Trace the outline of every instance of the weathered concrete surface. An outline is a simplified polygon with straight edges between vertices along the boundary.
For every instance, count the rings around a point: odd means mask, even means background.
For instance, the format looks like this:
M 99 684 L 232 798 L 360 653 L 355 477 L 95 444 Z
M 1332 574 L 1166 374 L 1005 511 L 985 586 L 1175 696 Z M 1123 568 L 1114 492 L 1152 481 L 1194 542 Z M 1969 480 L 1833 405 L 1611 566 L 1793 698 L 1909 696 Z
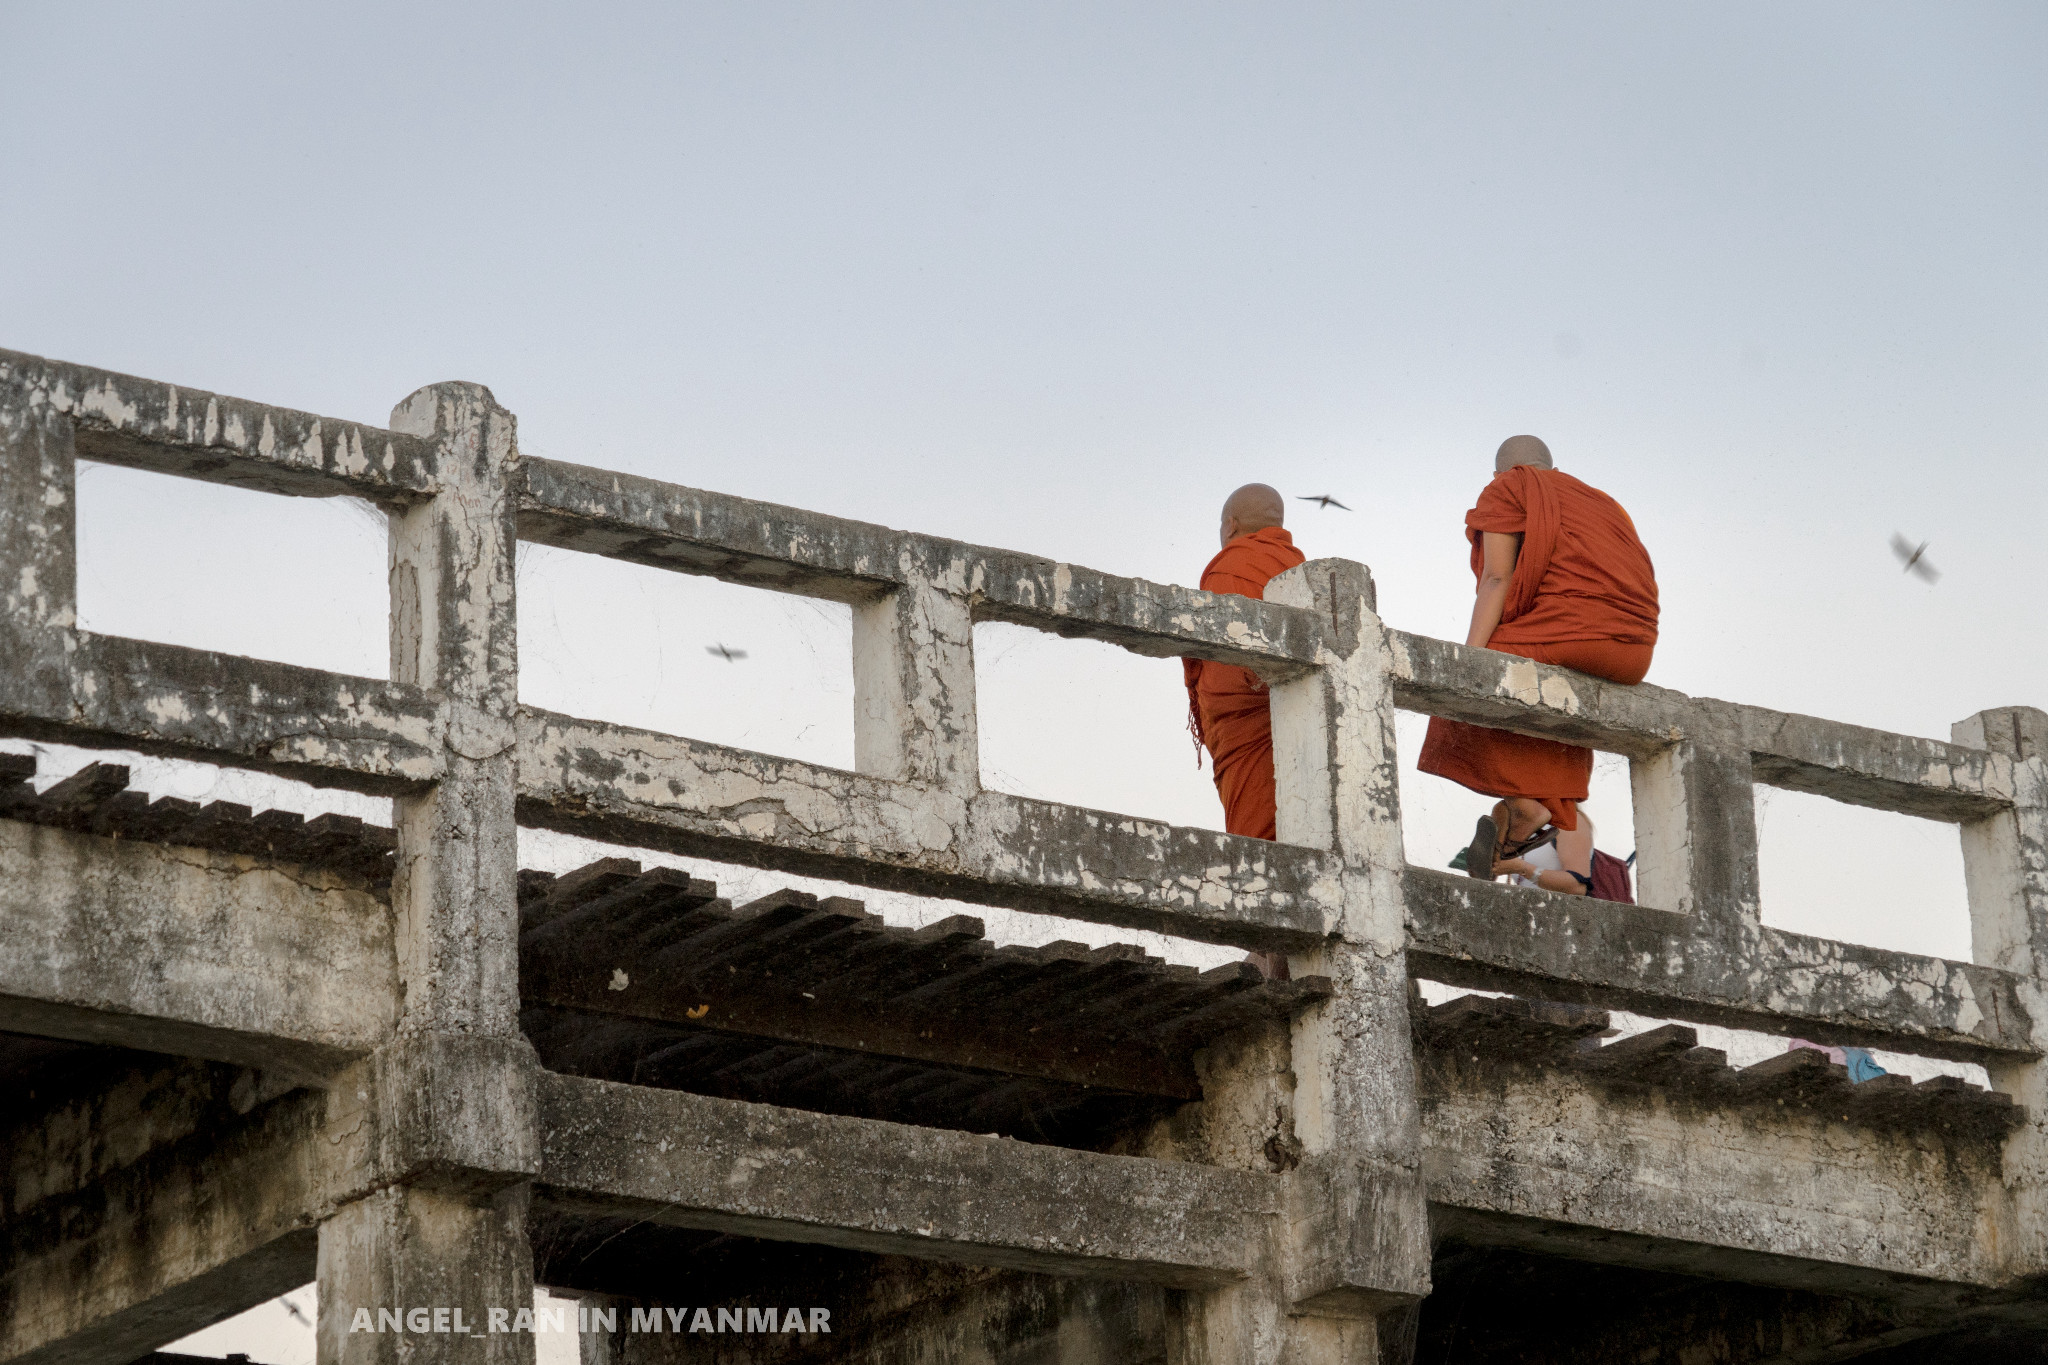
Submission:
M 1330 1362 L 1370 1358 L 1380 1313 L 1429 1287 L 1422 1209 L 1512 1244 L 1894 1298 L 1908 1285 L 1928 1311 L 2022 1311 L 2010 1286 L 2048 1267 L 2048 1071 L 2039 945 L 2048 934 L 2047 718 L 2017 710 L 1974 718 L 1947 745 L 1601 680 L 1382 629 L 1363 569 L 1322 560 L 1276 582 L 1267 602 L 1212 595 L 518 455 L 512 418 L 475 384 L 422 389 L 380 431 L 0 354 L 0 730 L 226 761 L 398 797 L 396 905 L 323 937 L 329 887 L 207 855 L 125 848 L 68 876 L 175 882 L 178 921 L 108 922 L 118 900 L 30 895 L 64 952 L 6 922 L 0 982 L 29 981 L 20 1028 L 332 1068 L 325 1091 L 276 1096 L 274 1080 L 162 1111 L 201 1115 L 111 1164 L 75 1154 L 7 1226 L 6 1292 L 30 1307 L 0 1353 L 59 1359 L 72 1330 L 88 1365 L 115 1365 L 302 1264 L 319 1221 L 324 1358 L 527 1360 L 532 1339 L 351 1337 L 347 1306 L 427 1295 L 519 1302 L 533 1260 L 522 1229 L 537 1172 L 545 1219 L 626 1217 L 839 1247 L 1181 1286 L 1159 1297 L 1168 1360 Z M 1289 953 L 1340 989 L 1293 1030 L 1214 1050 L 1200 1103 L 1144 1137 L 1153 1160 L 1097 1155 L 541 1075 L 517 1030 L 516 819 L 601 837 Z M 536 540 L 854 605 L 858 774 L 517 709 L 514 520 Z M 354 679 L 78 632 L 72 605 L 73 468 L 78 456 L 300 495 L 365 494 L 392 512 L 392 682 Z M 1905 1134 L 1547 1077 L 1445 1090 L 1426 1148 L 1404 1006 L 1409 974 L 1984 1062 L 2033 1114 L 2002 1152 Z M 1284 844 L 1270 844 L 979 791 L 971 634 L 979 619 L 1251 666 L 1273 683 Z M 1394 704 L 1626 752 L 1635 761 L 1645 896 L 1677 914 L 1517 892 L 1403 867 L 1392 733 Z M 1965 824 L 1978 967 L 1781 935 L 1757 924 L 1753 781 Z M 1482 1197 L 1424 1189 L 1439 1169 L 1491 1183 Z M 348 952 L 390 962 L 357 1000 Z M 986 1322 L 1005 1300 L 994 1287 L 946 1321 Z M 276 901 L 315 904 L 278 928 Z
M 520 534 L 524 539 L 753 586 L 860 604 L 915 581 L 944 584 L 973 601 L 976 620 L 1008 620 L 1075 638 L 1101 639 L 1152 657 L 1201 656 L 1287 676 L 1315 657 L 1317 625 L 1312 617 L 1256 600 L 1121 577 L 1043 559 L 546 459 L 528 458 L 520 507 Z
M 1687 740 L 1633 761 L 1630 768 L 1637 853 L 1637 904 L 1692 916 L 1697 931 L 1739 933 L 1760 922 L 1761 906 L 1752 756 L 1724 734 L 1719 743 Z
M 1757 926 L 1737 934 L 1697 935 L 1688 916 L 1510 887 L 1412 867 L 1404 874 L 1412 967 L 1418 976 L 1478 989 L 1523 990 L 1547 999 L 1604 1005 L 1695 1022 L 1782 1032 L 1789 1029 L 1817 1041 L 1899 1048 L 1924 1055 L 1976 1061 L 2037 1052 L 2030 1012 L 2013 975 L 1992 968 L 1847 944 Z
M 598 1081 L 543 1074 L 539 1088 L 543 1151 L 539 1196 L 555 1208 L 626 1213 L 678 1226 L 1025 1270 L 1099 1275 L 1186 1286 L 1228 1283 L 1247 1272 L 1249 1251 L 1279 1212 L 1280 1183 L 1274 1177 L 1181 1163 L 1072 1152 L 1008 1140 L 821 1115 Z
M 379 1210 L 348 1212 L 368 1197 L 400 1186 L 431 1203 L 497 1208 L 512 1191 L 514 1205 L 539 1162 L 531 1051 L 520 1041 L 433 1038 L 395 1042 L 333 1075 L 325 1089 L 298 1089 L 292 1076 L 188 1061 L 135 1070 L 107 1088 L 55 1102 L 0 1135 L 0 1361 L 58 1365 L 122 1365 L 161 1344 L 305 1282 L 315 1274 L 315 1229 L 339 1215 L 378 1220 Z
M 2018 973 L 2018 989 L 2034 1021 L 2033 1043 L 2037 1053 L 2048 1054 L 2048 992 L 2042 977 L 2048 966 L 2048 715 L 2035 708 L 2013 707 L 1978 713 L 1954 727 L 1958 743 L 1981 744 L 2013 765 L 2015 794 L 2012 808 L 1962 826 L 1962 843 L 1972 920 L 1973 957 Z M 2014 1259 L 2048 1276 L 2048 1061 L 2008 1058 L 1986 1062 L 1992 1083 L 2027 1108 L 2029 1123 L 2011 1135 L 2005 1149 L 2005 1170 L 2016 1208 Z
M 636 845 L 835 877 L 870 886 L 952 897 L 1257 948 L 1299 948 L 1320 938 L 1342 904 L 1336 860 L 1317 851 L 989 792 L 971 797 L 522 707 L 520 718 L 521 822 Z
M 0 819 L 0 1028 L 319 1074 L 368 1052 L 388 1033 L 398 1013 L 390 910 L 356 881 L 333 873 L 262 865 L 238 855 L 104 838 Z
M 1430 1256 L 1408 1012 L 1409 987 L 1400 872 L 1403 865 L 1389 644 L 1368 570 L 1343 560 L 1313 560 L 1273 580 L 1267 599 L 1313 612 L 1325 625 L 1316 674 L 1273 688 L 1276 781 L 1282 800 L 1282 836 L 1325 848 L 1345 862 L 1346 897 L 1338 935 L 1292 960 L 1292 970 L 1329 977 L 1338 987 L 1333 997 L 1295 1020 L 1292 1042 L 1296 1123 L 1303 1165 L 1291 1175 L 1286 1298 L 1293 1313 L 1368 1320 L 1428 1294 Z
M 393 803 L 398 857 L 391 890 L 404 995 L 400 1027 L 408 1033 L 447 1032 L 516 1037 L 518 1027 L 516 762 L 514 752 L 518 665 L 515 611 L 515 535 L 511 496 L 518 460 L 514 420 L 481 385 L 450 383 L 419 390 L 393 411 L 391 425 L 428 443 L 441 495 L 393 513 L 390 528 L 391 652 L 393 680 L 444 695 L 449 708 L 437 783 L 421 793 L 402 795 Z
M 1994 1288 L 2012 1279 L 2006 1256 L 2014 1234 L 1995 1145 L 1839 1122 L 1836 1115 L 1722 1106 L 1674 1090 L 1606 1087 L 1573 1072 L 1439 1053 L 1422 1075 L 1423 1166 L 1432 1204 L 1685 1244 L 1690 1272 L 1825 1292 L 1889 1292 L 1892 1276 Z
M 85 746 L 116 746 L 164 756 L 235 765 L 338 788 L 385 794 L 415 789 L 437 776 L 448 719 L 445 701 L 419 688 L 153 642 L 71 631 L 59 644 L 58 695 L 42 695 L 13 670 L 0 671 L 0 733 Z
M 826 1278 L 809 1273 L 770 1283 L 752 1283 L 732 1302 L 702 1290 L 668 1304 L 833 1304 L 830 1334 L 724 1335 L 631 1331 L 633 1308 L 645 1311 L 662 1300 L 592 1299 L 617 1308 L 617 1331 L 595 1334 L 582 1365 L 768 1365 L 772 1362 L 830 1362 L 841 1365 L 1166 1365 L 1164 1301 L 1173 1294 L 1154 1285 L 1029 1274 L 993 1268 L 913 1261 L 894 1257 L 874 1259 L 856 1276 Z
M 909 782 L 971 797 L 980 787 L 972 606 L 968 596 L 922 578 L 878 598 L 855 604 L 851 623 L 855 702 L 855 764 L 857 771 L 887 780 Z
M 319 1360 L 337 1365 L 398 1365 L 424 1357 L 492 1365 L 531 1365 L 535 1339 L 528 1333 L 487 1330 L 493 1307 L 508 1314 L 533 1303 L 532 1255 L 525 1236 L 528 1187 L 519 1184 L 478 1199 L 436 1189 L 398 1186 L 382 1188 L 341 1207 L 320 1225 L 318 1264 L 319 1313 L 316 1334 Z M 469 1332 L 424 1335 L 350 1330 L 358 1310 L 380 1308 L 460 1309 Z
M 28 1365 L 123 1365 L 162 1344 L 306 1282 L 314 1268 L 314 1229 L 339 1188 L 368 1181 L 368 1145 L 328 1122 L 329 1096 L 304 1090 L 278 1097 L 269 1077 L 210 1064 L 176 1062 L 130 1074 L 113 1086 L 37 1115 L 20 1115 L 0 1146 L 6 1176 L 0 1190 L 0 1360 Z
M 45 410 L 32 408 L 0 386 L 0 657 L 7 665 L 0 672 L 0 714 L 17 709 L 34 711 L 54 708 L 67 689 L 65 643 L 76 624 L 75 463 L 68 424 Z
M 394 800 L 396 861 L 391 890 L 401 1002 L 397 1041 L 374 1058 L 370 1089 L 376 1097 L 380 1156 L 407 1174 L 342 1204 L 319 1228 L 317 1342 L 325 1365 L 394 1365 L 432 1361 L 532 1365 L 532 1334 L 487 1330 L 492 1310 L 508 1314 L 531 1303 L 533 1258 L 525 1233 L 531 1176 L 539 1164 L 534 1054 L 519 1032 L 515 717 L 518 675 L 513 484 L 519 469 L 515 421 L 480 384 L 446 383 L 419 390 L 393 410 L 392 425 L 421 441 L 438 493 L 390 512 L 391 674 L 396 683 L 433 690 L 448 706 L 435 783 Z M 355 1330 L 358 1311 L 392 1307 L 466 1309 L 472 1332 L 425 1335 Z
M 2011 766 L 1999 756 L 1969 745 L 1901 735 L 1838 722 L 1706 699 L 1644 684 L 1627 686 L 1531 660 L 1398 631 L 1389 632 L 1397 704 L 1410 709 L 1644 758 L 1685 739 L 1753 753 L 1759 781 L 1856 804 L 1948 821 L 1981 818 L 2012 800 Z
M 67 421 L 75 431 L 79 457 L 258 490 L 298 496 L 360 495 L 405 502 L 435 489 L 422 443 L 405 434 L 0 349 L 0 409 Z

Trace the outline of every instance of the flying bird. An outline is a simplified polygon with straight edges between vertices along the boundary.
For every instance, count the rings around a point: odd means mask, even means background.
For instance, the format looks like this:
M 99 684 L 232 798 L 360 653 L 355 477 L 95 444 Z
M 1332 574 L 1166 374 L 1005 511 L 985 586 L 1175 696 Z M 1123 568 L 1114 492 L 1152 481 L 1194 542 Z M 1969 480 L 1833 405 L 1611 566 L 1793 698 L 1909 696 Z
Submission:
M 1325 494 L 1326 495 L 1299 495 L 1296 500 L 1310 501 L 1316 503 L 1325 510 L 1335 507 L 1341 510 L 1352 510 L 1333 496 Z
M 305 1326 L 310 1327 L 314 1325 L 306 1315 L 289 1296 L 279 1298 L 279 1302 L 284 1306 L 294 1319 Z
M 1902 535 L 1895 532 L 1891 539 L 1891 548 L 1902 563 L 1904 571 L 1913 573 L 1932 585 L 1941 576 L 1931 563 L 1923 558 L 1929 543 L 1923 541 L 1916 548 Z
M 746 650 L 732 649 L 720 643 L 706 648 L 706 653 L 722 658 L 729 663 L 748 657 Z

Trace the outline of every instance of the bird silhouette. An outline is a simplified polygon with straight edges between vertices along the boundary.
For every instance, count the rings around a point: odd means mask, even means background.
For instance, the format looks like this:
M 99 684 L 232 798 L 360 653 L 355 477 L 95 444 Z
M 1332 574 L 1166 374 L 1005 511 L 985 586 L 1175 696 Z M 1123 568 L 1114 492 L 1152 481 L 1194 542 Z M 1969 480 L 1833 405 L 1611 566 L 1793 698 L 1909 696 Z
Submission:
M 310 1327 L 314 1325 L 294 1301 L 286 1295 L 278 1300 L 286 1309 L 294 1319 L 305 1326 Z
M 1341 510 L 1352 510 L 1333 496 L 1325 494 L 1326 495 L 1299 495 L 1296 499 L 1316 503 L 1325 510 L 1335 507 Z
M 706 653 L 722 658 L 729 663 L 748 657 L 746 650 L 732 649 L 720 643 L 706 648 Z
M 1891 548 L 1902 563 L 1904 571 L 1913 573 L 1930 584 L 1938 581 L 1941 573 L 1923 558 L 1929 543 L 1923 542 L 1916 547 L 1902 535 L 1895 532 L 1891 538 Z

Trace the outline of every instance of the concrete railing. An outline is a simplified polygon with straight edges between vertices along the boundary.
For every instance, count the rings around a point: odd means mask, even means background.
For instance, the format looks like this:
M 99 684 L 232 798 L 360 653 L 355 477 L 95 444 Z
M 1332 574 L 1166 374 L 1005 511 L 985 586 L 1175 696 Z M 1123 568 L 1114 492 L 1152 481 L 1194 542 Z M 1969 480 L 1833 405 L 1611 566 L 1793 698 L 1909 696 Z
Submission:
M 448 498 L 433 440 L 5 352 L 0 358 L 5 586 L 0 714 L 9 733 L 192 757 L 394 796 L 426 789 L 465 756 L 515 752 L 518 820 L 617 840 L 1260 948 L 1303 950 L 1353 922 L 1402 923 L 1417 971 L 1456 981 L 1977 1059 L 2040 1052 L 2019 977 L 2032 976 L 2043 911 L 2040 713 L 2020 709 L 1972 717 L 1947 744 L 1592 677 L 1381 627 L 1368 574 L 1357 566 L 1320 560 L 1281 579 L 1266 602 L 1173 586 L 510 452 L 509 415 L 500 535 L 852 606 L 856 769 L 851 772 L 517 707 L 510 571 L 466 591 L 495 626 L 422 594 L 394 548 L 394 650 L 409 611 L 444 633 L 477 632 L 476 681 L 500 703 L 482 708 L 414 667 L 377 681 L 88 632 L 76 627 L 72 460 L 80 457 L 295 496 L 358 495 L 393 510 L 395 525 Z M 1150 657 L 1189 655 L 1252 667 L 1273 682 L 1284 826 L 1276 844 L 981 790 L 971 630 L 993 619 L 1111 643 Z M 1627 755 L 1633 769 L 1641 909 L 1471 883 L 1402 863 L 1390 706 L 1581 743 Z M 1978 962 L 1952 962 L 1784 934 L 1759 923 L 1753 783 L 1958 823 L 1965 848 Z M 1354 673 L 1343 698 L 1316 680 Z M 1370 787 L 1372 812 L 1340 814 Z M 1361 730 L 1344 708 L 1375 714 Z
M 1474 1198 L 1444 1173 L 1498 1158 L 1479 1145 L 1425 1159 L 1423 1089 L 1409 1032 L 1411 976 L 1982 1062 L 2027 1113 L 1960 1203 L 1928 1214 L 1928 1248 L 1968 1248 L 1991 1217 L 1996 1249 L 1956 1273 L 1975 1283 L 2029 1282 L 2048 1261 L 2048 1010 L 2039 951 L 2048 941 L 2048 715 L 2026 708 L 1980 713 L 1943 744 L 1598 679 L 1384 628 L 1366 568 L 1319 559 L 1275 579 L 1264 602 L 1194 591 L 518 454 L 514 419 L 479 385 L 437 384 L 400 403 L 387 431 L 0 351 L 0 733 L 194 758 L 393 798 L 390 899 L 303 868 L 17 824 L 8 838 L 12 933 L 0 933 L 0 1027 L 259 1067 L 284 1096 L 256 1109 L 192 1081 L 192 1122 L 226 1164 L 180 1180 L 159 1207 L 213 1207 L 224 1189 L 251 1201 L 168 1250 L 148 1229 L 73 1219 L 98 1241 L 20 1236 L 0 1289 L 41 1307 L 0 1329 L 0 1359 L 122 1361 L 305 1278 L 316 1224 L 323 1360 L 387 1360 L 329 1310 L 409 1283 L 456 1301 L 523 1303 L 532 1291 L 525 1201 L 835 1246 L 1149 1280 L 1183 1288 L 1176 1336 L 1187 1360 L 1355 1359 L 1365 1322 L 1429 1292 L 1432 1210 Z M 1212 1112 L 1287 1116 L 1285 1146 L 1161 1159 L 1068 1152 L 545 1073 L 520 1024 L 519 825 L 1293 954 L 1329 993 L 1289 1024 L 1284 1057 L 1204 1079 Z M 522 539 L 851 606 L 855 760 L 850 772 L 519 705 L 515 554 Z M 288 495 L 371 498 L 390 518 L 390 674 L 378 680 L 92 633 L 77 624 L 75 463 L 80 457 Z M 990 620 L 1252 668 L 1271 681 L 1280 839 L 1273 843 L 983 790 L 972 633 Z M 1643 906 L 1616 905 L 1471 881 L 1405 863 L 1395 733 L 1398 707 L 1589 744 L 1631 760 Z M 1783 933 L 1760 923 L 1753 790 L 1758 781 L 1957 823 L 1964 850 L 1976 961 L 1954 962 Z M 1677 1236 L 1779 1256 L 1798 1285 L 1821 1253 L 1886 1278 L 1970 1259 L 1941 1249 L 1900 1257 L 1868 1217 L 1829 1221 L 1837 1181 L 1791 1191 L 1806 1239 L 1771 1240 L 1785 1208 L 1737 1229 L 1708 1189 L 1593 1218 L 1593 1235 Z M 817 1152 L 860 1182 L 737 1190 L 766 1154 Z M 1566 1179 L 1526 1208 L 1507 1188 L 1495 1202 L 1522 1232 L 1583 1202 Z M 1605 1190 L 1620 1158 L 1583 1122 L 1586 1180 Z M 1757 1149 L 1813 1155 L 1816 1141 L 1790 1127 Z M 61 1209 L 127 1206 L 85 1188 L 44 1222 L 69 1228 Z M 81 1264 L 117 1266 L 83 1293 L 68 1278 Z M 1686 1146 L 1642 1109 L 1643 1140 Z M 684 1151 L 664 1135 L 686 1129 L 718 1141 Z M 1898 1143 L 1897 1188 L 1923 1180 Z

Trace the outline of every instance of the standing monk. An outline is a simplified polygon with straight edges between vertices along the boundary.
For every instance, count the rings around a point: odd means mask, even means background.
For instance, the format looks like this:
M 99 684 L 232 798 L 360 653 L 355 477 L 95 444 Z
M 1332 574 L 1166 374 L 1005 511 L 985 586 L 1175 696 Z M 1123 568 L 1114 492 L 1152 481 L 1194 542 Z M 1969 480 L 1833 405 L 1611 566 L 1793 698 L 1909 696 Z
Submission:
M 1271 840 L 1276 838 L 1276 796 L 1268 689 L 1263 681 L 1243 667 L 1184 658 L 1184 675 L 1189 697 L 1190 729 L 1211 755 L 1215 781 L 1224 806 L 1227 832 Z M 1220 533 L 1223 548 L 1206 566 L 1198 585 L 1205 591 L 1262 599 L 1266 584 L 1276 575 L 1305 561 L 1283 526 L 1284 500 L 1272 487 L 1250 483 L 1232 493 L 1222 508 Z
M 1652 564 L 1626 511 L 1609 496 L 1552 467 L 1551 453 L 1541 440 L 1524 434 L 1503 442 L 1496 456 L 1496 474 L 1465 519 L 1478 591 L 1466 643 L 1634 685 L 1646 675 L 1657 636 L 1658 599 Z M 1577 805 L 1587 794 L 1593 758 L 1589 749 L 1433 717 L 1418 767 L 1504 801 L 1504 829 L 1485 816 L 1468 854 L 1469 874 L 1492 876 L 1495 849 L 1531 838 L 1547 824 L 1567 833 L 1579 829 Z

